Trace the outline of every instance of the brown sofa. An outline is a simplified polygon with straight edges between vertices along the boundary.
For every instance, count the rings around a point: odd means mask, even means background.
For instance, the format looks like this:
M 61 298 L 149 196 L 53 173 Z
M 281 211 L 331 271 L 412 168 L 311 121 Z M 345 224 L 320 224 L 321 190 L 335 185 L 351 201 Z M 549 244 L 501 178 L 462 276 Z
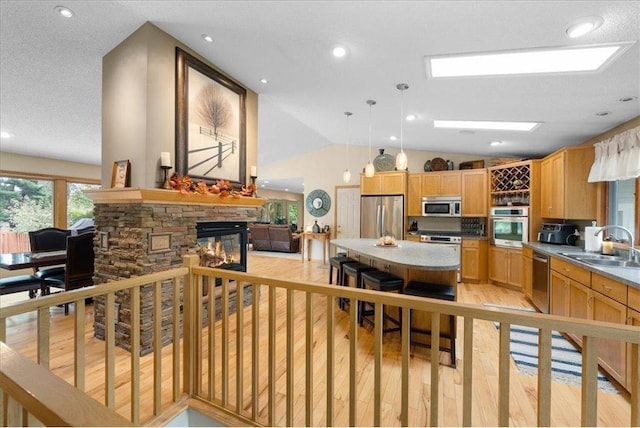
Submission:
M 296 253 L 300 251 L 300 237 L 293 235 L 289 226 L 285 225 L 259 224 L 254 224 L 249 227 L 251 236 L 251 241 L 253 246 L 253 250 L 264 251 L 271 251 Z

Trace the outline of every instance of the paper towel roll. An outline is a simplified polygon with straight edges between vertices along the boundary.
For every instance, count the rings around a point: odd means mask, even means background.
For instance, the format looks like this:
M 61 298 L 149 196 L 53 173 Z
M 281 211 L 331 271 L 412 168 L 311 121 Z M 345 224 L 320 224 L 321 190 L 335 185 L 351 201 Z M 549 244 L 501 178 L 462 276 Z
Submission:
M 599 227 L 585 227 L 585 251 L 590 252 L 600 252 L 602 245 L 602 233 L 595 237 L 595 233 L 601 228 Z

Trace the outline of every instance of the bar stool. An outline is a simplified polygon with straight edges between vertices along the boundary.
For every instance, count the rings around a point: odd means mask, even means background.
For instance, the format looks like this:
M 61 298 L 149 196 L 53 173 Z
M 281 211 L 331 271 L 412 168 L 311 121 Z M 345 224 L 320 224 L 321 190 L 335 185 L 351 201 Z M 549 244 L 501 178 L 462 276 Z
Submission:
M 342 264 L 342 269 L 343 273 L 342 276 L 341 285 L 348 286 L 348 277 L 351 277 L 355 279 L 355 283 L 357 288 L 362 288 L 362 273 L 365 272 L 377 270 L 376 268 L 367 264 L 362 263 L 355 261 L 357 262 L 350 262 Z M 343 299 L 340 303 L 340 308 L 344 310 L 345 304 L 349 304 L 349 299 Z
M 351 258 L 346 256 L 346 255 L 340 255 L 330 258 L 329 280 L 329 284 L 333 284 L 333 269 L 336 268 L 336 285 L 342 285 L 343 267 L 345 263 L 353 262 L 357 262 L 357 260 Z
M 456 301 L 455 291 L 455 287 L 447 285 L 426 283 L 417 281 L 410 281 L 404 289 L 403 294 L 442 300 L 452 301 Z M 441 337 L 449 340 L 450 344 L 449 348 L 440 346 L 440 350 L 450 353 L 451 361 L 451 367 L 456 368 L 455 343 L 456 332 L 455 323 L 455 315 L 449 315 L 449 319 L 450 333 L 441 333 Z M 419 333 L 431 336 L 431 331 L 413 327 L 412 320 L 412 312 L 410 309 L 410 333 Z M 427 348 L 431 348 L 431 344 L 412 340 L 410 336 L 410 344 Z
M 403 279 L 387 272 L 377 270 L 373 271 L 362 272 L 362 278 L 363 288 L 368 289 L 387 292 L 400 291 L 405 283 Z M 365 322 L 375 327 L 374 319 L 375 307 L 371 302 L 362 301 L 359 314 L 359 321 L 361 326 Z M 389 333 L 401 330 L 401 324 L 399 320 L 385 313 L 383 304 L 383 324 L 386 319 L 396 326 L 385 329 L 383 327 L 383 333 Z M 402 310 L 403 309 L 399 308 L 399 317 L 401 318 Z

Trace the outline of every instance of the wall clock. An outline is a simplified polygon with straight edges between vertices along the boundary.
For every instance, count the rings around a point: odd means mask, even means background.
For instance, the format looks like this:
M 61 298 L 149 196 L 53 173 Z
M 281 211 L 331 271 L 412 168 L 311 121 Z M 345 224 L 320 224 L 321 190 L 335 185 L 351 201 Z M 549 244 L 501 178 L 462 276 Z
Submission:
M 309 212 L 312 216 L 319 217 L 324 216 L 329 210 L 331 206 L 331 201 L 329 195 L 324 191 L 320 189 L 317 189 L 310 192 L 306 199 L 306 207 Z

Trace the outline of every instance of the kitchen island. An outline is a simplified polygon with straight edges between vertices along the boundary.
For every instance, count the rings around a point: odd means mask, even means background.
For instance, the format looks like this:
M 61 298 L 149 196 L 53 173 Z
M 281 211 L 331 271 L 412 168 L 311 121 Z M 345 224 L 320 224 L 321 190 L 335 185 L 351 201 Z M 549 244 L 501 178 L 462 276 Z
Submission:
M 431 245 L 410 241 L 401 240 L 396 242 L 396 246 L 376 246 L 377 239 L 337 239 L 330 242 L 335 249 L 345 249 L 349 254 L 353 253 L 358 255 L 383 264 L 387 263 L 402 269 L 434 271 L 456 271 L 460 265 L 460 246 L 443 244 Z
M 377 239 L 337 239 L 331 241 L 331 246 L 337 250 L 346 250 L 349 256 L 359 261 L 373 266 L 380 270 L 387 271 L 404 279 L 406 283 L 413 280 L 437 284 L 444 284 L 457 287 L 457 271 L 460 265 L 460 246 L 445 244 L 427 244 L 403 240 L 396 241 L 397 246 L 376 246 Z
M 452 286 L 457 296 L 457 271 L 460 265 L 460 246 L 445 244 L 427 244 L 402 240 L 396 242 L 398 246 L 376 246 L 377 239 L 337 239 L 331 241 L 331 246 L 337 250 L 346 250 L 348 256 L 357 260 L 375 267 L 380 270 L 389 272 L 404 279 L 405 286 L 410 281 L 419 281 L 429 284 L 443 284 Z M 413 319 L 413 326 L 425 330 L 430 330 L 431 322 L 431 314 L 414 310 Z M 442 315 L 440 323 L 443 335 L 449 334 L 449 316 Z M 385 312 L 397 319 L 398 315 L 397 308 L 385 306 Z M 413 338 L 425 343 L 430 339 L 419 333 L 412 333 Z M 448 343 L 448 339 L 441 338 L 441 346 L 445 347 Z

